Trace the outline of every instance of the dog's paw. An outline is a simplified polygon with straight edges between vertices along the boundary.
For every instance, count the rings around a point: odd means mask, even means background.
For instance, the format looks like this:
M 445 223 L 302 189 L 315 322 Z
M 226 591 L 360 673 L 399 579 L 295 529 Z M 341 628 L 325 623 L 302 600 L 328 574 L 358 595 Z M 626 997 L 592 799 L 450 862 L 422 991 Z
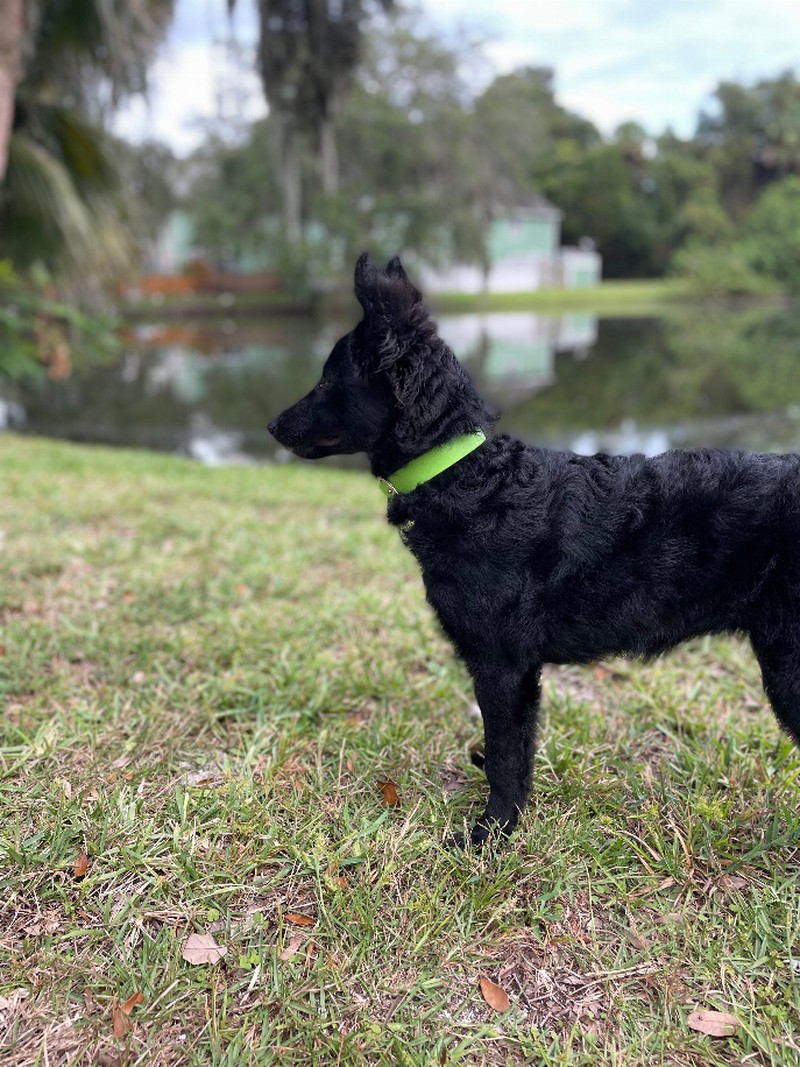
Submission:
M 503 835 L 499 832 L 497 827 L 491 828 L 479 824 L 471 829 L 469 835 L 459 832 L 453 833 L 447 841 L 448 847 L 463 851 L 469 848 L 481 850 L 500 839 Z

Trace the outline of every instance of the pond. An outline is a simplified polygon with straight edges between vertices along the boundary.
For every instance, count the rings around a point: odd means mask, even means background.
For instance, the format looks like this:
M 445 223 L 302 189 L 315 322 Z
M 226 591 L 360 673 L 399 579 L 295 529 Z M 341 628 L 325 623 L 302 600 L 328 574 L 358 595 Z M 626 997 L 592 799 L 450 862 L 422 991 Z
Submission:
M 669 448 L 704 444 L 800 452 L 800 309 L 791 307 L 743 309 L 682 309 L 661 318 L 617 319 L 578 315 L 549 316 L 520 313 L 473 314 L 439 317 L 440 332 L 466 364 L 485 395 L 502 414 L 499 427 L 534 443 L 570 448 L 581 452 L 656 453 Z M 288 458 L 277 450 L 265 427 L 269 418 L 313 386 L 329 349 L 350 324 L 295 316 L 255 320 L 151 324 L 132 328 L 118 357 L 112 363 L 81 367 L 65 381 L 38 380 L 0 388 L 0 423 L 38 435 L 177 452 L 211 464 Z

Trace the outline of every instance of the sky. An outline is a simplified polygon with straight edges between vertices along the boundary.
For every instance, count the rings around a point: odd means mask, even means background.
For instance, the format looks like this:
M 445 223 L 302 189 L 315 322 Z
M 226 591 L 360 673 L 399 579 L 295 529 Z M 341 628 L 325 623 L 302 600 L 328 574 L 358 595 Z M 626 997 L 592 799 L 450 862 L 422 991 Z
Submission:
M 610 134 L 621 122 L 634 120 L 656 135 L 671 127 L 680 137 L 692 136 L 700 109 L 713 109 L 712 91 L 722 79 L 751 83 L 792 69 L 800 75 L 800 0 L 490 0 L 421 0 L 424 25 L 447 40 L 460 30 L 485 39 L 483 78 L 525 65 L 553 67 L 558 102 L 594 122 L 604 134 Z M 256 73 L 227 65 L 222 40 L 229 34 L 225 0 L 178 0 L 172 29 L 153 68 L 149 104 L 134 100 L 118 118 L 118 131 L 134 138 L 153 137 L 169 142 L 178 153 L 187 153 L 202 139 L 203 123 L 215 117 L 221 96 L 224 116 L 248 120 L 264 113 L 263 95 Z M 234 36 L 243 46 L 253 45 L 258 35 L 254 0 L 237 0 L 233 23 Z

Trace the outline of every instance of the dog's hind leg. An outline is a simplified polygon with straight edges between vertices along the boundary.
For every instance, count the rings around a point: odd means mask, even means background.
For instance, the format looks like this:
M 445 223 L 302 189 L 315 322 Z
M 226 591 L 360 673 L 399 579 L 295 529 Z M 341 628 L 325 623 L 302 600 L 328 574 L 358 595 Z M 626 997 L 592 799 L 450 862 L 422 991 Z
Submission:
M 754 632 L 750 638 L 761 669 L 764 690 L 779 721 L 795 742 L 800 746 L 800 634 L 795 634 L 788 638 L 782 635 L 772 636 L 767 641 Z
M 494 668 L 484 663 L 469 664 L 484 725 L 484 768 L 490 789 L 487 807 L 470 835 L 473 845 L 480 846 L 493 834 L 510 834 L 516 825 L 531 788 L 536 725 L 540 694 L 540 664 L 521 673 L 500 665 Z

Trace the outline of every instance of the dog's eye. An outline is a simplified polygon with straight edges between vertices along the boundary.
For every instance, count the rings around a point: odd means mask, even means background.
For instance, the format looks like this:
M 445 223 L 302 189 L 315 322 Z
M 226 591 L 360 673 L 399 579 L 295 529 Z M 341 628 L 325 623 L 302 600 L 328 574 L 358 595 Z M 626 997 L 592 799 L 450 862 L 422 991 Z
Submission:
M 324 378 L 319 381 L 317 386 L 317 390 L 324 391 L 330 389 L 331 385 L 332 384 L 330 380 Z

